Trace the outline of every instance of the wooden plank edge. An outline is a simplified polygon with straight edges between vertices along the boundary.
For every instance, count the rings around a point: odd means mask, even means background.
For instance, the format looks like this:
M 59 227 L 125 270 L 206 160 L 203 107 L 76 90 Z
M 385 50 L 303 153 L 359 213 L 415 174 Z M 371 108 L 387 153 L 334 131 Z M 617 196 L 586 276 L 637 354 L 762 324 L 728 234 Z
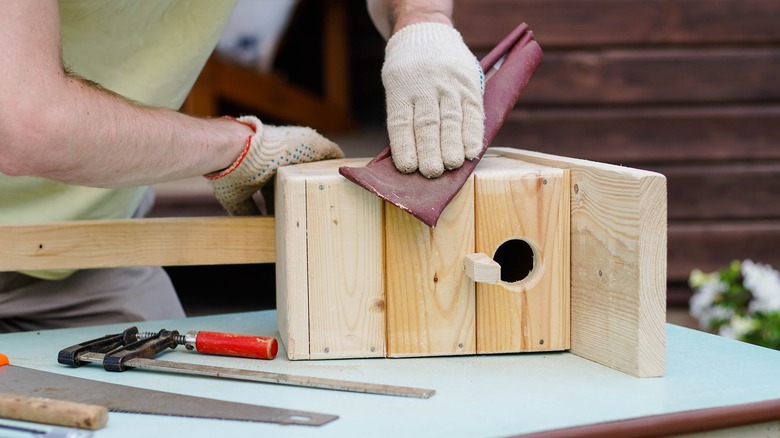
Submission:
M 173 266 L 262 263 L 272 263 L 276 260 L 274 217 L 209 217 L 205 218 L 153 218 L 59 222 L 28 225 L 1 225 L 0 231 L 0 271 L 19 271 L 49 269 L 75 269 L 132 266 Z
M 295 266 L 289 258 L 305 257 L 307 249 L 306 232 L 307 228 L 306 215 L 307 202 L 306 198 L 305 181 L 294 180 L 295 165 L 279 168 L 275 180 L 274 189 L 276 221 L 276 246 L 278 259 L 275 267 L 276 273 L 276 293 L 277 325 L 289 360 L 305 360 L 310 358 L 309 306 L 308 271 L 303 276 L 294 274 Z M 291 316 L 297 312 L 306 312 L 295 317 Z M 290 229 L 293 221 L 296 225 L 296 229 Z M 292 198 L 298 202 L 293 203 Z
M 665 370 L 666 332 L 667 256 L 668 234 L 667 191 L 666 178 L 660 174 L 648 174 L 641 179 L 641 188 L 640 217 L 639 258 L 645 262 L 639 265 L 647 267 L 639 272 L 640 293 L 639 314 L 639 328 L 641 332 L 637 334 L 639 345 L 636 375 L 640 377 L 658 377 L 663 375 Z
M 666 248 L 666 178 L 662 175 L 654 172 L 615 165 L 510 148 L 490 148 L 487 152 L 545 165 L 570 169 L 585 168 L 613 172 L 629 178 L 638 180 L 641 188 L 640 196 L 645 198 L 640 204 L 654 211 L 640 210 L 639 255 L 652 269 L 642 270 L 639 274 L 637 295 L 639 299 L 639 305 L 636 310 L 637 320 L 637 331 L 634 335 L 638 341 L 636 355 L 629 365 L 617 362 L 609 363 L 594 355 L 582 352 L 572 344 L 571 352 L 577 355 L 637 377 L 655 377 L 663 375 L 665 359 L 665 344 Z M 657 234 L 650 234 L 651 230 L 664 231 Z M 656 241 L 660 237 L 662 241 Z

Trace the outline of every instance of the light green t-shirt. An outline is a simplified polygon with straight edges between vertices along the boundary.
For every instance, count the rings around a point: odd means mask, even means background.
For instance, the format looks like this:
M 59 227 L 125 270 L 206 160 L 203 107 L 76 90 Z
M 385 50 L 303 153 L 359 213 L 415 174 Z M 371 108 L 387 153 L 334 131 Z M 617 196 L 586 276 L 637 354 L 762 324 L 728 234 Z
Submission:
M 237 0 L 59 0 L 64 64 L 69 70 L 125 97 L 144 104 L 172 109 L 180 108 L 203 66 L 214 48 Z M 123 189 L 104 189 L 70 185 L 38 177 L 11 177 L 0 173 L 0 224 L 26 224 L 76 220 L 129 218 L 139 206 L 146 187 Z M 59 279 L 68 276 L 71 270 L 25 272 L 38 278 Z M 106 153 L 111 154 L 110 145 L 106 145 Z

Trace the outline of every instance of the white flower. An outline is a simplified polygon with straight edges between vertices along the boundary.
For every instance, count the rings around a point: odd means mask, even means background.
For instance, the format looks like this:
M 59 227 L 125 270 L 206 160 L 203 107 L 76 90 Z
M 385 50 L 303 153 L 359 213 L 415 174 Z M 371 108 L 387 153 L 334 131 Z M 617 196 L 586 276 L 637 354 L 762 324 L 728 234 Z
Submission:
M 780 310 L 780 273 L 767 265 L 755 263 L 750 260 L 745 260 L 742 264 L 741 270 L 743 278 L 743 285 L 752 293 L 753 297 L 749 305 L 749 310 L 752 312 L 761 311 L 768 312 Z
M 720 281 L 714 280 L 713 281 L 703 282 L 698 288 L 691 298 L 689 303 L 691 315 L 697 319 L 703 329 L 708 329 L 712 321 L 716 319 L 728 319 L 733 315 L 733 311 L 713 304 L 718 295 L 725 291 L 728 286 Z
M 729 338 L 738 340 L 742 338 L 751 331 L 755 329 L 757 324 L 757 321 L 750 317 L 744 317 L 736 315 L 730 320 L 728 324 L 724 324 L 719 330 L 719 335 Z

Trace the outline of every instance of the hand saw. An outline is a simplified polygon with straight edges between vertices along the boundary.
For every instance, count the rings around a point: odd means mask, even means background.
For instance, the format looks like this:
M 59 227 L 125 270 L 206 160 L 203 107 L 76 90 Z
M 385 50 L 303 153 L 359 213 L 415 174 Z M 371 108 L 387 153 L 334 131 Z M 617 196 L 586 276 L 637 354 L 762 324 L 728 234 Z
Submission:
M 111 412 L 134 413 L 245 421 L 262 422 L 292 425 L 320 426 L 339 418 L 333 415 L 232 402 L 133 387 L 79 378 L 12 365 L 0 366 L 0 392 L 30 397 L 38 397 L 104 406 Z

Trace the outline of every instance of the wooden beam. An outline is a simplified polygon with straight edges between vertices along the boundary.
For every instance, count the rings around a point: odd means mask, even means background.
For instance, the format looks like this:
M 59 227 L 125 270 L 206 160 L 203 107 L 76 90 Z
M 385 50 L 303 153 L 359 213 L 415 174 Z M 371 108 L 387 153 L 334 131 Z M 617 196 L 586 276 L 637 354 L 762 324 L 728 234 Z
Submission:
M 219 78 L 214 85 L 219 96 L 258 112 L 270 114 L 275 118 L 284 120 L 290 123 L 306 125 L 316 129 L 335 131 L 353 129 L 354 123 L 348 109 L 335 107 L 315 94 L 295 86 L 275 73 L 259 74 L 247 69 L 214 58 L 214 75 Z
M 665 314 L 667 225 L 665 176 L 653 172 L 508 148 L 491 148 L 492 153 L 548 166 L 571 169 L 571 351 L 578 355 L 638 377 L 661 376 L 665 366 Z
M 780 218 L 780 202 L 777 202 L 780 191 L 780 163 L 759 162 L 752 162 L 713 164 L 693 164 L 681 163 L 677 165 L 649 166 L 648 170 L 652 170 L 665 175 L 668 179 L 669 195 L 669 219 L 676 221 L 737 219 L 742 220 Z
M 557 155 L 610 163 L 636 166 L 642 163 L 652 163 L 730 160 L 780 160 L 780 104 L 746 106 L 738 105 L 701 107 L 697 106 L 611 107 L 591 107 L 562 109 L 528 108 L 524 103 L 521 109 L 514 109 L 493 142 L 495 146 L 515 146 Z
M 475 47 L 491 47 L 522 20 L 528 23 L 543 48 L 582 46 L 608 46 L 678 44 L 698 45 L 730 43 L 776 43 L 780 41 L 780 28 L 777 24 L 777 18 L 780 13 L 780 3 L 775 0 L 723 0 L 704 2 L 696 0 L 459 0 L 454 10 L 456 22 L 468 45 Z
M 323 36 L 322 40 L 323 62 L 323 90 L 325 100 L 334 107 L 350 115 L 351 97 L 349 71 L 349 48 L 348 33 L 349 25 L 347 0 L 326 0 L 323 5 Z
M 571 105 L 598 104 L 648 104 L 690 102 L 716 104 L 727 102 L 772 102 L 780 99 L 780 90 L 776 85 L 780 79 L 780 48 L 776 47 L 705 48 L 631 49 L 613 49 L 598 51 L 586 51 L 546 52 L 543 60 L 521 98 L 522 105 L 545 104 Z
M 217 217 L 213 218 L 166 218 L 80 221 L 30 225 L 0 225 L 0 271 L 97 268 L 156 265 L 163 266 L 268 263 L 272 263 L 276 260 L 275 247 L 274 218 L 270 217 Z
M 728 221 L 707 221 L 673 222 L 669 224 L 669 269 L 668 278 L 670 282 L 686 282 L 691 271 L 696 268 L 707 272 L 716 270 L 728 265 L 732 260 L 751 259 L 755 262 L 769 264 L 775 268 L 780 268 L 780 219 L 774 218 L 763 220 Z
M 306 224 L 307 216 L 305 207 L 306 189 L 305 179 L 297 178 L 296 166 L 285 166 L 278 169 L 274 184 L 274 198 L 276 221 L 276 249 L 277 253 L 276 272 L 276 301 L 278 328 L 288 356 L 289 360 L 309 359 L 309 328 L 308 275 L 305 260 L 307 260 Z

